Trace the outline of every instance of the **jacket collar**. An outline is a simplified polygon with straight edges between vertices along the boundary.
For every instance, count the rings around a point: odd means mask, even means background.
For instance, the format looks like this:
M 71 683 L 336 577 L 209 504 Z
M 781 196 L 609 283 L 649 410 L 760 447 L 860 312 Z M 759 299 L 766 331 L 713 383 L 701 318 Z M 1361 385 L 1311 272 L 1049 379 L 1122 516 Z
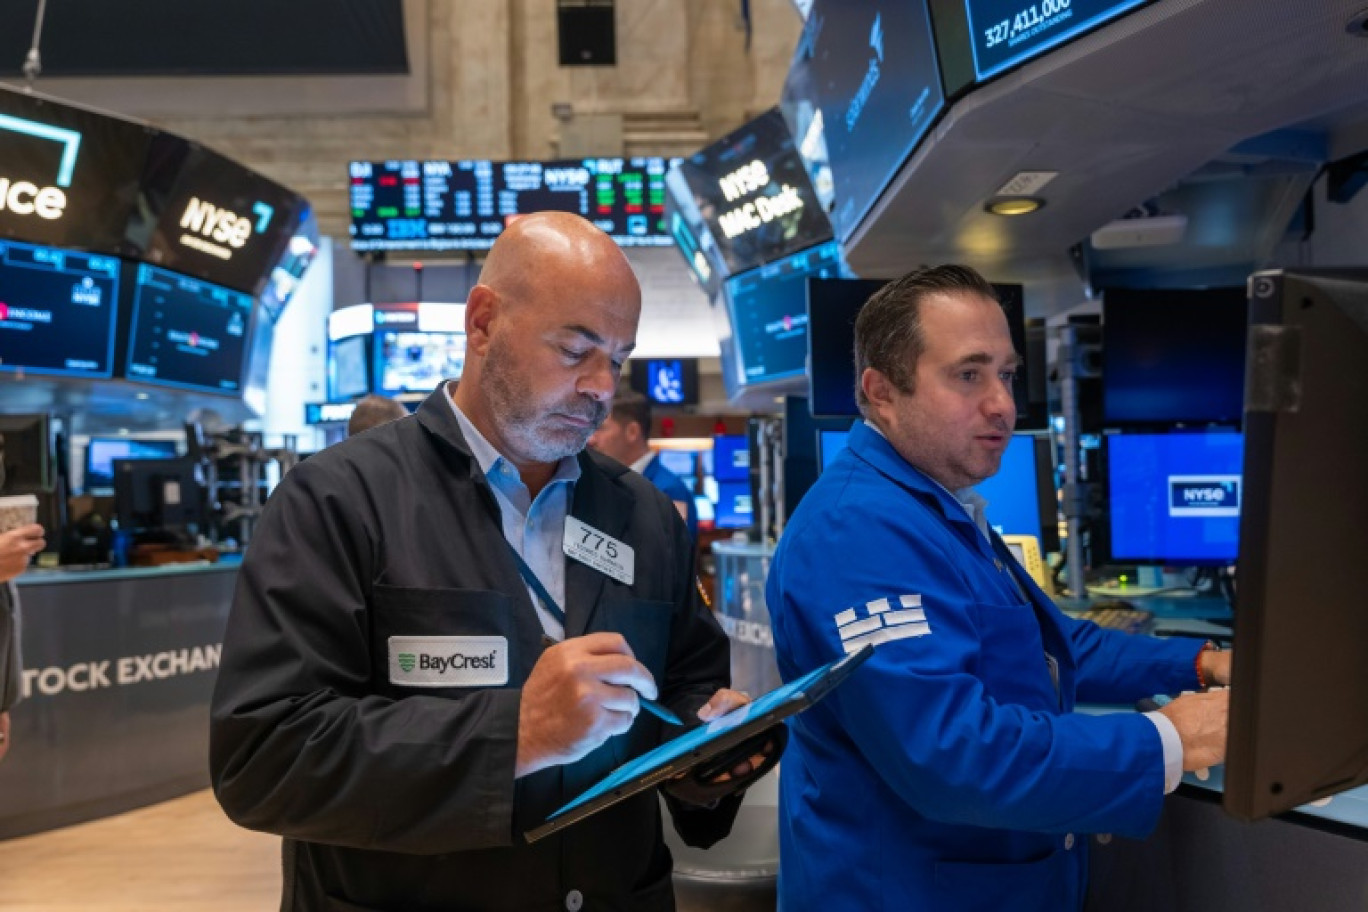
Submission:
M 965 508 L 941 485 L 905 460 L 894 448 L 890 441 L 880 432 L 861 419 L 852 429 L 847 445 L 855 455 L 898 484 L 930 499 L 937 505 L 945 519 L 974 527 L 975 536 L 982 538 Z

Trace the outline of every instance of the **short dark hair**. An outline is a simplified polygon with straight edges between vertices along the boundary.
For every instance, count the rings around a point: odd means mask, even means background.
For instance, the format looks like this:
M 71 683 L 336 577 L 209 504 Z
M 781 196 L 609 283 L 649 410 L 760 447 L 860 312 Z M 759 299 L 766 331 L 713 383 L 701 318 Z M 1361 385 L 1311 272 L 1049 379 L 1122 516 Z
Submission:
M 409 415 L 407 408 L 396 400 L 383 396 L 371 394 L 358 401 L 348 421 L 348 436 L 352 436 L 393 420 Z
M 913 393 L 917 361 L 926 347 L 919 311 L 923 300 L 932 294 L 976 294 L 1000 303 L 994 287 L 971 267 L 953 264 L 919 268 L 889 283 L 872 295 L 859 312 L 855 325 L 854 351 L 856 398 L 862 413 L 866 413 L 869 404 L 862 387 L 861 378 L 866 368 L 878 369 L 899 391 Z
M 650 400 L 639 392 L 632 390 L 627 390 L 617 394 L 614 399 L 610 417 L 623 424 L 635 423 L 641 426 L 643 437 L 649 439 L 652 425 L 652 409 Z

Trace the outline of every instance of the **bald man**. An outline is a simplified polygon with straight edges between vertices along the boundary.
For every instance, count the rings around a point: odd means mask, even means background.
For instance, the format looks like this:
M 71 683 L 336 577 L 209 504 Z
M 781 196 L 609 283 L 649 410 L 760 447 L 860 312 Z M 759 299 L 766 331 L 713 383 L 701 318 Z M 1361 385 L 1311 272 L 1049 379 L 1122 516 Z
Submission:
M 608 237 L 575 215 L 547 213 L 518 220 L 495 244 L 467 301 L 467 361 L 459 385 L 440 385 L 410 420 L 392 422 L 319 453 L 287 475 L 266 506 L 240 573 L 212 707 L 211 772 L 218 799 L 235 822 L 284 836 L 284 910 L 673 910 L 670 855 L 663 844 L 659 800 L 649 790 L 528 846 L 522 835 L 614 768 L 676 734 L 640 710 L 639 695 L 658 699 L 683 717 L 706 720 L 745 702 L 728 684 L 728 645 L 715 620 L 695 599 L 690 539 L 672 503 L 645 478 L 584 447 L 606 415 L 637 330 L 641 293 L 628 262 Z M 687 843 L 706 846 L 729 832 L 748 769 L 746 762 L 707 784 L 717 792 L 665 794 L 677 829 Z M 600 552 L 583 554 L 585 541 L 600 542 Z

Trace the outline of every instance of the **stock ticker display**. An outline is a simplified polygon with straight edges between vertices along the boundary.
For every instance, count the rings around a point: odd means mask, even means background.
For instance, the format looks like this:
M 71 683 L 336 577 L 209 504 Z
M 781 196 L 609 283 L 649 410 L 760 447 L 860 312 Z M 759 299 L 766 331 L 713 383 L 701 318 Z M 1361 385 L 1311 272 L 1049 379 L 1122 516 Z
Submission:
M 351 239 L 354 251 L 413 250 L 486 250 L 517 217 L 541 211 L 568 211 L 590 220 L 622 246 L 668 246 L 672 242 L 664 224 L 665 175 L 673 160 L 661 157 L 607 158 L 577 160 L 501 162 L 487 160 L 350 162 Z
M 253 303 L 252 297 L 196 279 L 146 265 L 137 267 L 126 376 L 132 380 L 215 393 L 234 394 L 240 391 Z
M 1084 32 L 1146 3 L 1151 0 L 1036 0 L 1030 3 L 1019 0 L 966 0 L 976 76 L 985 79 L 1032 58 Z
M 112 373 L 114 330 L 120 266 L 118 258 L 0 240 L 0 371 L 108 378 Z

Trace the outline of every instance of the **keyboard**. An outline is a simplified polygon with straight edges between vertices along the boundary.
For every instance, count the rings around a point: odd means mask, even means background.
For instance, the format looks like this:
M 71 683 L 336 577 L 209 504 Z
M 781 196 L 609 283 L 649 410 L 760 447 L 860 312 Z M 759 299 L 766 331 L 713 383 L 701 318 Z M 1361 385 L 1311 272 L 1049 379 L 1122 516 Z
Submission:
M 1128 633 L 1138 634 L 1150 632 L 1154 618 L 1151 612 L 1133 608 L 1103 607 L 1087 609 L 1078 615 L 1079 619 L 1093 622 L 1104 628 L 1122 630 Z

